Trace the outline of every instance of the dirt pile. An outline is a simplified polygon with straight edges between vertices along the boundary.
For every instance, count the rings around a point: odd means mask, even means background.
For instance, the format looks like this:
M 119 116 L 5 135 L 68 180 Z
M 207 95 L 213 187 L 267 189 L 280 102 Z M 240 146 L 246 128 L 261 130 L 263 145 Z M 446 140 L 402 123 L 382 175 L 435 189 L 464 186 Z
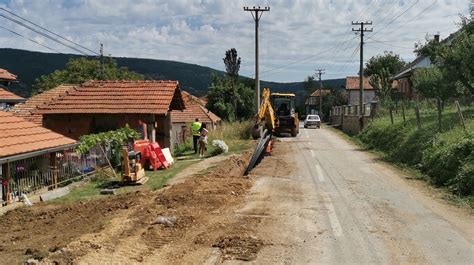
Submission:
M 210 171 L 157 191 L 135 192 L 97 200 L 58 205 L 40 204 L 30 208 L 22 208 L 10 212 L 0 218 L 0 229 L 5 232 L 0 235 L 0 255 L 5 263 L 21 263 L 32 257 L 48 263 L 71 263 L 75 262 L 96 263 L 110 263 L 113 259 L 125 262 L 166 263 L 184 261 L 189 253 L 198 252 L 202 249 L 209 249 L 226 236 L 232 240 L 222 241 L 221 245 L 224 253 L 228 253 L 227 258 L 241 258 L 250 257 L 257 252 L 261 244 L 253 240 L 251 228 L 259 221 L 251 218 L 236 217 L 233 213 L 253 183 L 252 179 L 241 176 L 251 154 L 247 153 L 237 157 L 231 157 Z M 171 216 L 176 218 L 176 223 L 172 227 L 151 223 L 159 216 Z M 248 235 L 239 239 L 238 235 Z
M 223 259 L 237 259 L 246 261 L 250 261 L 255 259 L 257 254 L 263 246 L 263 242 L 254 236 L 226 236 L 219 239 L 217 243 L 212 246 L 220 248 L 223 254 Z

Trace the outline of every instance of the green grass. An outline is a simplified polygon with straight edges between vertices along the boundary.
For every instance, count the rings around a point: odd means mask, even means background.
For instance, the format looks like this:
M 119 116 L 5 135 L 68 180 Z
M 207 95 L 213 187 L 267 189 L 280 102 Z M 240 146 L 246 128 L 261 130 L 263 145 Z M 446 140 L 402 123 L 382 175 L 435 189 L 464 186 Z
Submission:
M 170 179 L 187 167 L 200 161 L 192 149 L 192 140 L 183 145 L 178 153 L 180 155 L 179 159 L 175 159 L 175 164 L 166 170 L 146 171 L 146 175 L 149 179 L 145 184 L 137 186 L 125 186 L 117 189 L 117 194 L 132 192 L 138 190 L 156 190 L 162 188 L 165 183 Z M 217 129 L 209 133 L 209 143 L 206 157 L 212 157 L 215 153 L 215 148 L 212 144 L 212 140 L 217 139 L 224 140 L 229 147 L 229 152 L 224 155 L 237 154 L 249 149 L 254 145 L 250 137 L 251 122 L 236 122 L 234 123 L 224 123 Z M 51 201 L 51 203 L 68 203 L 83 200 L 90 200 L 103 198 L 111 195 L 101 195 L 100 190 L 120 182 L 120 179 L 113 178 L 111 173 L 106 174 L 98 174 L 80 186 L 73 188 L 69 194 L 60 198 Z M 198 174 L 204 174 L 209 171 L 205 170 Z M 118 171 L 117 175 L 122 174 Z
M 351 138 L 357 143 L 370 150 L 377 152 L 385 160 L 403 168 L 420 172 L 419 177 L 427 180 L 436 187 L 444 187 L 450 190 L 456 196 L 461 198 L 465 201 L 472 201 L 474 194 L 474 122 L 474 107 L 468 107 L 463 109 L 467 130 L 462 129 L 456 108 L 452 107 L 443 110 L 441 131 L 439 130 L 437 113 L 435 109 L 424 109 L 421 113 L 421 129 L 417 128 L 413 111 L 407 113 L 407 119 L 404 127 L 402 113 L 395 113 L 394 124 L 391 124 L 389 116 L 385 115 L 375 120 L 359 134 Z

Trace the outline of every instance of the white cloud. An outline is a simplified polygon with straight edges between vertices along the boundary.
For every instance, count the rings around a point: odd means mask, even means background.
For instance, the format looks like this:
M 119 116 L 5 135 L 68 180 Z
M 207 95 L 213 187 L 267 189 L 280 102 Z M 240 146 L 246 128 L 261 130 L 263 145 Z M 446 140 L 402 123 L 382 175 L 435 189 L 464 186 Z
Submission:
M 365 60 L 388 49 L 398 53 L 406 60 L 413 60 L 412 46 L 415 42 L 424 40 L 426 34 L 440 33 L 442 38 L 455 31 L 457 27 L 454 23 L 458 13 L 467 14 L 469 0 L 372 0 L 356 1 L 320 0 L 294 1 L 246 0 L 242 1 L 214 0 L 187 1 L 183 0 L 168 1 L 140 0 L 44 0 L 40 1 L 26 0 L 0 0 L 0 6 L 10 10 L 94 50 L 98 50 L 99 43 L 104 43 L 106 55 L 175 60 L 203 65 L 223 70 L 222 58 L 226 49 L 235 47 L 242 58 L 241 75 L 254 76 L 254 23 L 250 14 L 243 11 L 243 6 L 270 5 L 271 11 L 263 14 L 260 26 L 260 47 L 261 79 L 275 81 L 301 81 L 316 68 L 326 68 L 325 78 L 335 78 L 358 74 L 358 39 L 351 30 L 351 20 L 373 20 L 374 33 L 366 34 L 381 43 L 368 38 L 365 48 Z M 64 53 L 75 52 L 0 17 L 1 25 L 31 38 Z M 9 47 L 43 51 L 47 49 L 0 29 L 0 47 Z

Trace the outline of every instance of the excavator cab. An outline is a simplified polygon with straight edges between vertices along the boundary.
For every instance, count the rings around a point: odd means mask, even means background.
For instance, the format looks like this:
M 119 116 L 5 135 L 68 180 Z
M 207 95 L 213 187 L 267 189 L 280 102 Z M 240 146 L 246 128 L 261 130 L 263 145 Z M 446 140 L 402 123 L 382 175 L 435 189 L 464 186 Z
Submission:
M 295 110 L 295 94 L 289 93 L 271 93 L 270 100 L 273 107 L 275 111 L 275 121 L 276 119 L 275 133 L 279 134 L 282 133 L 290 133 L 294 138 L 299 132 L 299 125 L 298 114 Z

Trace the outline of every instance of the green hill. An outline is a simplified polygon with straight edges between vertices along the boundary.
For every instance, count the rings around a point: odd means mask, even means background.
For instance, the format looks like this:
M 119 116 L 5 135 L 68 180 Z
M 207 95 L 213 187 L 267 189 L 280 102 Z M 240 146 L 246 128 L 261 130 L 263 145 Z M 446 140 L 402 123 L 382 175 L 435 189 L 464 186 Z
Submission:
M 213 75 L 222 75 L 225 73 L 208 67 L 193 64 L 164 60 L 134 58 L 114 57 L 120 67 L 127 67 L 131 70 L 143 74 L 146 79 L 154 79 L 177 80 L 181 83 L 181 88 L 193 94 L 200 96 L 205 95 L 208 87 L 212 80 Z M 66 54 L 46 53 L 6 48 L 0 48 L 0 68 L 4 68 L 18 76 L 19 82 L 10 87 L 13 92 L 24 97 L 30 96 L 35 79 L 42 75 L 50 73 L 58 69 L 63 69 L 70 58 L 78 57 L 78 55 Z M 261 81 L 261 87 L 269 87 L 272 91 L 276 91 L 280 92 L 285 91 L 303 95 L 303 86 L 302 82 L 283 83 L 273 82 Z M 325 85 L 337 88 L 345 83 L 344 79 L 324 80 Z M 252 80 L 247 80 L 250 84 Z

